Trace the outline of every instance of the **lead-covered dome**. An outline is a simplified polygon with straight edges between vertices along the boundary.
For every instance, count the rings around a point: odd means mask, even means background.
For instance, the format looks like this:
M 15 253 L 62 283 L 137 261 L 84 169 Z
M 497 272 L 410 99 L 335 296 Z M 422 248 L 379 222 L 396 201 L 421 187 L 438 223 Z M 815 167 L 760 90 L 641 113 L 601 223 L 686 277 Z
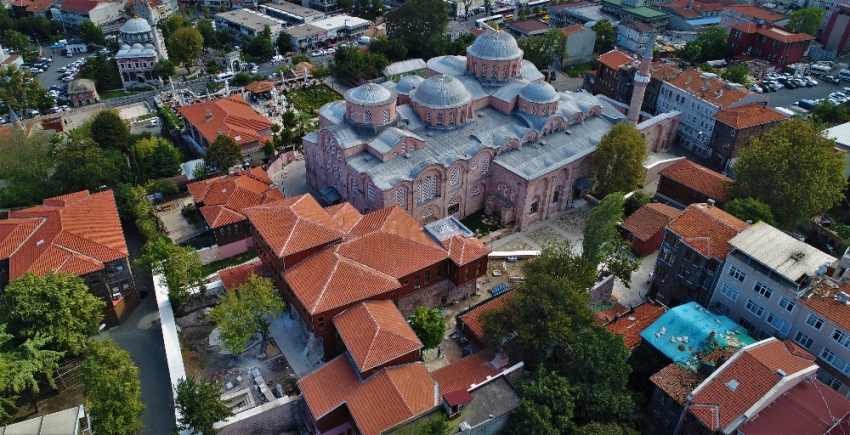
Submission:
M 472 44 L 466 49 L 468 54 L 479 59 L 488 60 L 513 60 L 522 57 L 523 52 L 518 46 L 515 39 L 506 32 L 498 31 L 486 31 L 482 35 L 478 36 Z
M 543 81 L 535 81 L 526 85 L 519 94 L 520 98 L 532 103 L 545 104 L 556 102 L 560 98 L 556 90 L 550 84 Z
M 472 95 L 460 81 L 451 76 L 438 75 L 424 80 L 411 94 L 412 101 L 418 104 L 429 108 L 436 109 L 454 108 L 468 105 L 472 100 Z
M 146 20 L 139 18 L 134 18 L 129 20 L 121 27 L 120 31 L 121 33 L 132 34 L 150 32 L 152 29 L 148 22 Z
M 379 106 L 387 104 L 395 100 L 395 93 L 384 87 L 373 83 L 368 83 L 346 92 L 344 97 L 346 101 L 352 104 L 360 106 Z
M 395 87 L 396 92 L 400 94 L 409 95 L 413 89 L 417 88 L 425 79 L 423 77 L 416 75 L 408 75 L 401 78 Z

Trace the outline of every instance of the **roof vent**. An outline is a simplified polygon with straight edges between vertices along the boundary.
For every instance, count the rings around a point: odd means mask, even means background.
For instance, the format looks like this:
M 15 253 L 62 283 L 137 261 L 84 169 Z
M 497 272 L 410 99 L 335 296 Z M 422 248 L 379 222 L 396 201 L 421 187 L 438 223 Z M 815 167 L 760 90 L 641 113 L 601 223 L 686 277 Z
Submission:
M 709 208 L 712 208 L 715 204 L 715 200 L 713 199 L 708 199 L 707 202 Z
M 733 379 L 724 384 L 732 391 L 736 391 L 736 389 L 740 384 L 737 380 Z
M 798 261 L 802 260 L 805 256 L 805 253 L 803 252 L 796 252 L 790 255 L 793 260 Z
M 402 155 L 406 158 L 409 159 L 411 158 L 411 154 L 409 153 L 405 153 Z
M 214 116 L 213 115 L 210 109 L 207 109 L 206 112 L 205 121 L 203 122 L 208 122 L 212 120 Z
M 777 369 L 776 373 L 781 377 L 783 378 L 788 375 L 781 369 Z
M 227 191 L 226 187 L 225 189 L 224 187 L 221 191 L 222 193 L 226 193 Z
M 234 137 L 234 139 L 237 143 L 238 142 L 241 140 L 241 136 L 238 135 Z
M 839 302 L 843 304 L 847 304 L 850 299 L 850 295 L 844 292 L 839 292 L 841 293 L 836 294 L 835 299 Z
M 40 245 L 44 244 L 44 240 L 42 239 L 43 240 L 39 240 L 36 244 L 36 246 L 42 246 Z

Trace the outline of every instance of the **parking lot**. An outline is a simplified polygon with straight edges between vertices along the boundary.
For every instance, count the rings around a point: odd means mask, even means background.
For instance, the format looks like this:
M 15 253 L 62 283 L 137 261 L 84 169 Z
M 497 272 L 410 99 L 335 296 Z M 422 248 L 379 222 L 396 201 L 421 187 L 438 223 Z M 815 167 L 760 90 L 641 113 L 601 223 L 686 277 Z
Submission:
M 774 92 L 766 92 L 762 95 L 769 97 L 768 105 L 771 107 L 780 107 L 789 108 L 801 99 L 808 99 L 813 100 L 827 97 L 831 93 L 839 90 L 843 87 L 850 86 L 850 82 L 846 81 L 842 81 L 840 85 L 835 85 L 818 79 L 819 83 L 818 86 L 793 89 L 784 88 Z

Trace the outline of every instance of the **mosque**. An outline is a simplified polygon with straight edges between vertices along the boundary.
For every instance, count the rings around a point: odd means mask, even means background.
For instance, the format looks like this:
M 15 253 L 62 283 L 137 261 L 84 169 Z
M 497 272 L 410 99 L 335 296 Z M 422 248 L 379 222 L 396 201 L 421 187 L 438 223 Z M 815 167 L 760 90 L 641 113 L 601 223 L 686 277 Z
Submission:
M 159 85 L 160 81 L 153 74 L 154 65 L 160 60 L 167 59 L 167 53 L 160 32 L 149 24 L 145 19 L 135 17 L 126 22 L 120 29 L 120 48 L 115 57 L 124 89 L 145 85 L 149 82 Z

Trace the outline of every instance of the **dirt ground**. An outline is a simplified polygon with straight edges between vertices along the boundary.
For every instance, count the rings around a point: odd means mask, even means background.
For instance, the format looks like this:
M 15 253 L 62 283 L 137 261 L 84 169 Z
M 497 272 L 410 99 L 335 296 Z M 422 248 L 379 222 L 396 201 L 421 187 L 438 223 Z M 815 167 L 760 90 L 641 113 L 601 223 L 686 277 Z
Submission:
M 29 396 L 25 394 L 20 397 L 17 403 L 17 409 L 12 415 L 10 420 L 4 423 L 11 423 L 18 422 L 34 418 L 39 415 L 45 415 L 77 406 L 85 402 L 83 394 L 84 386 L 81 382 L 80 384 L 66 390 L 61 393 L 47 386 L 43 387 L 41 392 L 37 397 L 38 407 L 38 413 L 35 409 Z

